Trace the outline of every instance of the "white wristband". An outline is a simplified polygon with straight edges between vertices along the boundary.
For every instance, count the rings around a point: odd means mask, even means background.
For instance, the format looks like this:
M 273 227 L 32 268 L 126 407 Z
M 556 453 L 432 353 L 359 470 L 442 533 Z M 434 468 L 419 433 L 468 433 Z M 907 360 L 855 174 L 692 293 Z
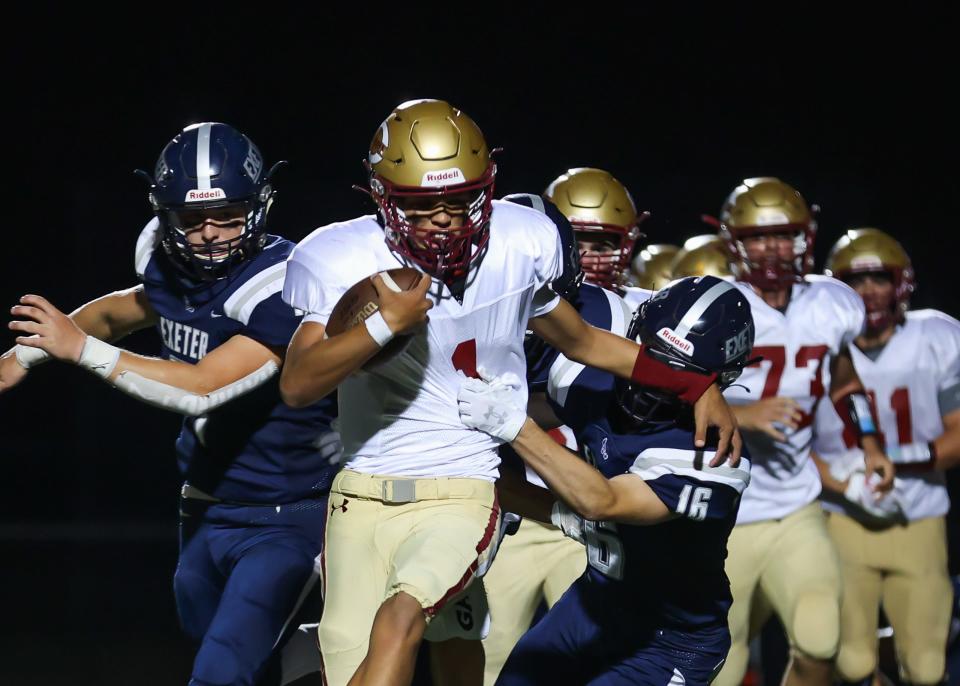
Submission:
M 377 311 L 363 321 L 369 334 L 381 348 L 393 339 L 394 335 L 385 321 L 380 311 Z
M 88 335 L 77 364 L 88 369 L 102 378 L 107 379 L 114 369 L 119 359 L 120 349 L 96 338 Z
M 931 452 L 929 443 L 911 443 L 895 447 L 891 447 L 887 452 L 889 458 L 896 464 L 913 464 L 929 462 L 931 459 Z
M 25 369 L 29 369 L 49 360 L 51 356 L 44 349 L 17 344 L 14 348 L 15 355 L 18 363 Z

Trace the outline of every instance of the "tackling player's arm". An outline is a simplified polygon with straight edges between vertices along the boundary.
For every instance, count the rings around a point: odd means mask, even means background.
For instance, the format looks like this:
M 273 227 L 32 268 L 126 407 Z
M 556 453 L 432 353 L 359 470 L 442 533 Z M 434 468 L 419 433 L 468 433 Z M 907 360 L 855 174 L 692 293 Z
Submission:
M 466 425 L 508 442 L 526 463 L 539 474 L 553 492 L 584 518 L 592 520 L 608 520 L 632 523 L 656 523 L 671 516 L 669 509 L 641 478 L 628 475 L 622 475 L 609 480 L 598 471 L 549 436 L 527 416 L 522 396 L 515 388 L 496 382 L 488 382 L 478 379 L 467 379 L 461 386 L 458 396 L 458 404 L 461 420 Z
M 719 429 L 718 447 L 713 466 L 723 461 L 729 448 L 731 464 L 739 461 L 742 444 L 735 417 L 714 382 L 715 377 L 673 369 L 647 355 L 636 342 L 587 324 L 576 310 L 566 301 L 560 300 L 559 304 L 547 313 L 530 320 L 530 327 L 535 333 L 570 359 L 646 385 L 673 392 L 693 406 L 696 426 L 695 445 L 702 448 L 706 443 L 706 432 L 709 425 Z
M 13 315 L 24 318 L 10 322 L 10 329 L 29 335 L 17 338 L 18 344 L 42 350 L 54 358 L 84 366 L 120 390 L 147 403 L 189 415 L 202 415 L 263 383 L 278 372 L 282 353 L 244 335 L 237 335 L 212 351 L 195 365 L 177 361 L 146 357 L 116 348 L 95 336 L 94 332 L 103 333 L 105 338 L 114 339 L 117 332 L 133 330 L 130 318 L 122 320 L 100 314 L 80 317 L 80 321 L 91 326 L 89 333 L 82 328 L 76 318 L 68 317 L 42 297 L 31 295 L 21 299 L 22 305 L 12 308 Z
M 528 417 L 511 445 L 517 452 L 544 480 L 553 492 L 572 509 L 587 520 L 600 520 L 638 524 L 653 524 L 667 520 L 675 516 L 641 477 L 627 474 L 608 479 L 596 469 L 556 442 Z
M 872 416 L 872 411 L 866 396 L 865 389 L 857 373 L 848 349 L 844 347 L 839 353 L 831 359 L 831 382 L 829 396 L 841 419 L 859 438 L 859 443 L 864 452 L 864 459 L 867 475 L 875 473 L 881 476 L 881 480 L 877 486 L 878 491 L 886 491 L 892 488 L 895 470 L 892 462 L 884 453 L 878 432 L 876 418 Z
M 70 319 L 85 333 L 108 342 L 116 341 L 135 331 L 152 326 L 156 323 L 157 318 L 141 284 L 131 288 L 111 293 L 84 304 L 69 315 Z M 0 356 L 0 393 L 15 385 L 25 376 L 29 368 L 50 358 L 43 349 L 20 344 Z M 30 303 L 21 298 L 22 305 L 13 307 L 11 313 L 18 316 L 20 306 L 31 307 Z
M 500 477 L 497 481 L 497 491 L 502 509 L 536 521 L 549 524 L 551 520 L 551 512 L 556 499 L 550 491 L 529 482 L 524 474 L 501 463 L 500 472 Z
M 324 337 L 325 326 L 316 321 L 303 321 L 290 342 L 280 381 L 280 389 L 284 402 L 293 407 L 303 407 L 319 400 L 327 395 L 377 353 L 381 347 L 369 325 L 353 327 L 339 335 L 329 338 Z M 424 276 L 414 289 L 397 293 L 385 285 L 381 276 L 377 275 L 372 281 L 379 298 L 379 314 L 392 336 L 407 334 L 427 322 L 427 312 L 434 304 L 425 296 L 431 284 L 431 278 Z M 374 314 L 368 322 L 378 316 Z

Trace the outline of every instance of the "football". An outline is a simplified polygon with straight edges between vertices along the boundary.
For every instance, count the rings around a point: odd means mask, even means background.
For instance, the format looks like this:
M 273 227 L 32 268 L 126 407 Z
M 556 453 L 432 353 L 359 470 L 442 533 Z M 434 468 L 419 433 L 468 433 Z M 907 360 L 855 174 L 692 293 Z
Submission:
M 326 336 L 333 337 L 340 334 L 361 323 L 379 309 L 379 298 L 370 276 L 363 279 L 348 289 L 335 306 L 327 323 Z M 395 268 L 382 273 L 387 286 L 395 291 L 412 290 L 418 283 L 423 273 L 413 268 Z M 368 361 L 364 364 L 363 369 L 370 369 L 387 361 L 402 352 L 411 339 L 409 334 L 395 337 Z

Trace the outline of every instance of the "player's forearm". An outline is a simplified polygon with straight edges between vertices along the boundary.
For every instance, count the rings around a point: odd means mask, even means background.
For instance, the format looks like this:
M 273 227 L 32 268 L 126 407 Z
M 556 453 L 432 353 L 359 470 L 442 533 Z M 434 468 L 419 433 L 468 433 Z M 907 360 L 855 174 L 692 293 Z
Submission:
M 741 430 L 756 430 L 759 428 L 754 420 L 754 415 L 751 409 L 754 403 L 730 405 L 731 409 L 737 421 L 738 425 Z
M 572 306 L 563 301 L 549 313 L 530 320 L 530 326 L 535 333 L 570 359 L 595 368 L 601 369 L 622 378 L 634 380 L 644 385 L 674 393 L 692 405 L 700 398 L 714 380 L 716 375 L 706 375 L 672 368 L 648 355 L 636 342 L 587 324 Z
M 113 342 L 137 330 L 151 326 L 156 323 L 156 316 L 149 305 L 143 292 L 142 285 L 108 294 L 87 303 L 78 308 L 68 316 L 86 333 L 104 341 Z
M 320 338 L 308 343 L 299 342 L 296 335 L 288 350 L 280 381 L 280 390 L 284 402 L 292 407 L 303 407 L 318 401 L 330 393 L 349 376 L 361 367 L 381 349 L 363 326 L 356 326 L 333 338 Z
M 107 381 L 115 386 L 121 374 L 135 374 L 139 377 L 174 387 L 186 392 L 198 395 L 205 395 L 215 391 L 225 384 L 200 371 L 197 365 L 177 361 L 143 356 L 127 351 L 121 351 L 116 366 Z
M 560 445 L 528 418 L 517 437 L 511 444 L 516 451 L 544 480 L 553 492 L 585 519 L 602 520 L 613 507 L 616 496 L 607 479 L 597 470 Z
M 500 476 L 497 482 L 497 490 L 502 510 L 544 523 L 550 524 L 550 517 L 555 498 L 549 491 L 533 484 L 526 480 L 525 476 L 501 465 Z
M 588 366 L 604 370 L 622 378 L 630 378 L 633 372 L 640 349 L 639 345 L 635 342 L 612 333 L 592 326 L 586 326 L 582 338 L 574 343 L 570 351 L 563 351 L 567 357 Z M 669 373 L 668 369 L 664 366 L 664 372 Z
M 816 466 L 819 474 L 823 489 L 838 494 L 842 496 L 846 489 L 846 483 L 837 479 L 832 476 L 829 465 L 818 455 L 811 451 L 811 458 Z
M 934 469 L 941 470 L 948 470 L 960 465 L 960 436 L 953 434 L 944 434 L 933 442 L 935 456 L 934 465 Z

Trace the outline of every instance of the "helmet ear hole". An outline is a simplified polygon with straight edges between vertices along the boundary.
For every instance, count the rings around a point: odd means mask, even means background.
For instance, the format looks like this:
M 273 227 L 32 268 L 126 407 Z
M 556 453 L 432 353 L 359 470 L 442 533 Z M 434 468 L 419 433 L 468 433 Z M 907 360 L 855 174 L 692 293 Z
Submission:
M 268 202 L 271 198 L 273 191 L 271 184 L 265 184 L 261 189 L 259 193 L 259 198 L 260 202 L 264 203 Z

